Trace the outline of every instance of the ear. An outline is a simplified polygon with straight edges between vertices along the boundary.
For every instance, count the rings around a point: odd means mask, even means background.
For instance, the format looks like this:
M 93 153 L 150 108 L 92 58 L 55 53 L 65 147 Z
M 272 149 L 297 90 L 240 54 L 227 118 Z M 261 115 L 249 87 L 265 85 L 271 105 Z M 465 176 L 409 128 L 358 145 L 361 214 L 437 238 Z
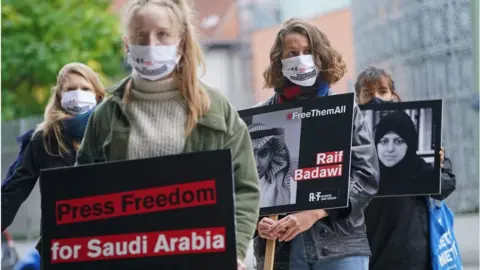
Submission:
M 128 43 L 128 36 L 126 35 L 125 34 L 123 38 L 124 52 L 126 54 L 128 54 L 129 50 Z

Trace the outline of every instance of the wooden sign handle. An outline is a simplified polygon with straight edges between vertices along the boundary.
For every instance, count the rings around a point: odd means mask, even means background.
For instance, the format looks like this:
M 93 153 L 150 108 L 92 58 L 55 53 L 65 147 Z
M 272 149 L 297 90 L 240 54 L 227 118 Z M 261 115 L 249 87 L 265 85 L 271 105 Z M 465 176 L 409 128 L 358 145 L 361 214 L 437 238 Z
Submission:
M 273 270 L 275 253 L 275 248 L 276 240 L 267 240 L 266 244 L 266 248 L 264 266 L 264 270 Z M 274 221 L 277 221 L 278 219 L 278 215 L 273 215 L 268 217 Z

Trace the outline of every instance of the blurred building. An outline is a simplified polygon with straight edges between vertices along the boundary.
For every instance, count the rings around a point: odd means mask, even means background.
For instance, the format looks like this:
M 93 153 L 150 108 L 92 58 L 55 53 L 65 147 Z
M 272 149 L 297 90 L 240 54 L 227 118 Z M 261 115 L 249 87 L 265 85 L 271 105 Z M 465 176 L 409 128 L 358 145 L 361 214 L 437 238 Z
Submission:
M 452 160 L 457 181 L 457 189 L 448 200 L 451 207 L 458 211 L 470 211 L 478 209 L 479 157 L 479 122 L 478 113 L 472 107 L 473 100 L 478 98 L 478 89 L 474 89 L 471 11 L 470 0 L 424 0 L 420 1 L 380 0 L 352 0 L 356 68 L 359 72 L 370 64 L 385 68 L 392 73 L 401 96 L 405 100 L 443 99 L 443 144 L 446 150 L 446 156 Z
M 282 15 L 283 19 L 287 19 L 293 17 L 297 17 L 307 19 L 315 18 L 325 14 L 330 13 L 350 7 L 351 0 L 300 0 L 293 1 L 289 0 L 280 0 L 282 7 Z

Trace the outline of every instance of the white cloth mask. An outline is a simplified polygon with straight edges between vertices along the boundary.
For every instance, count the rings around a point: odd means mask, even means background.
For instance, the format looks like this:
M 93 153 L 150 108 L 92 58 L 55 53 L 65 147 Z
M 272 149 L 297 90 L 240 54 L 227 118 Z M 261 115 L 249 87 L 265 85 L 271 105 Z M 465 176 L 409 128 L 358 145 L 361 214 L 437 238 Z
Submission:
M 177 54 L 177 45 L 158 46 L 129 45 L 128 62 L 139 74 L 143 78 L 152 81 L 163 79 L 172 73 L 180 58 Z
M 297 85 L 304 86 L 312 86 L 315 82 L 318 74 L 318 70 L 313 59 L 313 55 L 301 55 L 299 56 L 293 57 L 281 60 L 282 64 L 282 71 L 283 75 L 293 83 Z
M 61 105 L 65 110 L 71 114 L 76 115 L 82 114 L 89 111 L 95 107 L 97 103 L 96 96 L 93 92 L 79 89 L 77 90 L 67 91 L 62 93 Z

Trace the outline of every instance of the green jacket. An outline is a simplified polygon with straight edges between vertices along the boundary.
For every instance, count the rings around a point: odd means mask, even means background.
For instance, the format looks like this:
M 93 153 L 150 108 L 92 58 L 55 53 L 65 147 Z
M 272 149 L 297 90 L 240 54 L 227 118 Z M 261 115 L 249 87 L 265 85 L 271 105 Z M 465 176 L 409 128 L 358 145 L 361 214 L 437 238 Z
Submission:
M 190 135 L 186 139 L 184 153 L 223 149 L 231 149 L 234 173 L 237 254 L 242 260 L 245 256 L 248 245 L 254 234 L 259 213 L 259 200 L 260 196 L 258 176 L 249 134 L 246 125 L 232 106 L 222 94 L 206 86 L 201 85 L 211 98 L 211 109 L 200 119 Z M 126 84 L 131 79 L 128 77 L 108 90 L 112 95 L 99 105 L 89 120 L 83 141 L 77 154 L 77 164 L 88 164 L 98 162 L 118 161 L 127 159 L 127 146 L 130 128 L 129 122 L 123 111 L 123 96 Z

